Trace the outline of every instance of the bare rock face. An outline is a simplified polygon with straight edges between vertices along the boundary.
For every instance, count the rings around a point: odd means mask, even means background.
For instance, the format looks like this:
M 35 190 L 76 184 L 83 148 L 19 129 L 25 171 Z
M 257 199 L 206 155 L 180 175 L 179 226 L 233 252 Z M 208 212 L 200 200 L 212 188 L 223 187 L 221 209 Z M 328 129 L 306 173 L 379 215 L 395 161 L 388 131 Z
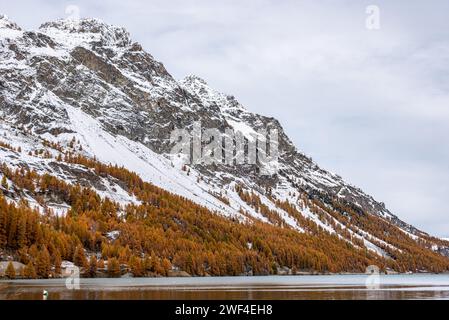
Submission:
M 163 65 L 142 49 L 141 45 L 132 41 L 128 32 L 123 28 L 112 26 L 95 19 L 65 20 L 44 23 L 37 31 L 23 31 L 14 23 L 0 15 L 0 117 L 12 125 L 25 128 L 33 134 L 61 141 L 73 134 L 80 134 L 70 116 L 70 110 L 77 110 L 101 124 L 102 136 L 110 136 L 117 140 L 124 138 L 136 143 L 162 157 L 170 158 L 169 153 L 173 145 L 170 141 L 170 133 L 176 128 L 191 130 L 194 122 L 201 122 L 202 128 L 218 128 L 222 133 L 227 129 L 257 131 L 261 129 L 269 131 L 276 129 L 279 134 L 279 170 L 273 175 L 260 175 L 258 165 L 228 166 L 223 163 L 212 165 L 191 165 L 193 170 L 219 192 L 236 183 L 245 185 L 246 189 L 256 191 L 263 195 L 269 190 L 271 195 L 277 199 L 292 200 L 294 194 L 304 194 L 310 199 L 318 199 L 330 207 L 336 199 L 363 215 L 372 215 L 385 219 L 405 231 L 418 236 L 425 234 L 399 219 L 378 202 L 361 190 L 347 183 L 340 177 L 321 168 L 294 146 L 277 120 L 250 112 L 233 97 L 215 90 L 199 77 L 191 75 L 178 82 L 169 74 Z M 86 181 L 90 181 L 101 189 L 101 182 L 90 175 L 78 173 Z M 94 146 L 85 146 L 84 150 L 90 150 L 90 156 L 97 156 Z M 239 211 L 240 203 L 230 204 L 229 210 Z M 200 186 L 193 180 L 191 185 L 183 185 L 184 190 Z M 143 159 L 150 151 L 136 154 Z M 161 176 L 169 174 L 158 168 Z M 197 196 L 197 191 L 191 193 Z

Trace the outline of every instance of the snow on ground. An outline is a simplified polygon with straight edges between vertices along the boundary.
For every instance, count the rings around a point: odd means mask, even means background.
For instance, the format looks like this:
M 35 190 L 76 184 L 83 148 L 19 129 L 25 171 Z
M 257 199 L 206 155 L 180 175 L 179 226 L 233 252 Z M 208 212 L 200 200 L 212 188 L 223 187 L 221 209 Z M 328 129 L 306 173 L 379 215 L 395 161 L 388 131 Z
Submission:
M 197 181 L 198 173 L 191 168 L 189 176 L 178 168 L 178 164 L 174 165 L 172 161 L 154 152 L 140 143 L 132 141 L 122 136 L 113 136 L 103 130 L 100 123 L 79 109 L 67 105 L 66 109 L 71 120 L 73 128 L 79 135 L 85 150 L 96 156 L 99 161 L 120 165 L 139 174 L 145 180 L 173 193 L 183 196 L 212 210 L 230 216 L 239 216 L 238 210 L 241 208 L 257 219 L 267 222 L 268 220 L 239 198 L 232 187 L 228 188 L 226 195 L 230 202 L 229 207 L 210 193 L 222 191 L 220 187 L 203 181 Z M 259 195 L 264 203 L 272 209 L 277 211 L 286 223 L 299 231 L 303 231 L 287 213 L 277 208 L 263 195 Z
M 271 210 L 272 210 L 276 211 L 285 222 L 292 227 L 297 230 L 301 232 L 305 232 L 305 230 L 299 226 L 296 220 L 292 217 L 285 211 L 280 208 L 276 207 L 266 196 L 259 194 L 256 192 L 259 196 L 261 200 L 261 202 L 267 206 Z
M 106 178 L 102 178 L 102 182 L 106 189 L 106 191 L 96 189 L 96 191 L 99 195 L 100 197 L 105 198 L 107 197 L 123 206 L 127 205 L 128 204 L 140 204 L 142 203 L 138 200 L 137 200 L 135 196 L 131 195 L 117 184 L 111 184 Z
M 112 231 L 111 231 L 107 233 L 106 232 L 106 237 L 111 241 L 113 241 L 117 239 L 118 239 L 119 235 L 120 235 L 120 231 L 118 230 L 114 230 Z
M 412 239 L 416 241 L 421 239 L 420 237 L 413 234 L 403 229 L 398 227 L 398 229 L 405 233 L 407 235 Z
M 168 159 L 154 152 L 145 146 L 137 142 L 132 141 L 122 136 L 115 136 L 115 137 L 103 130 L 100 123 L 79 109 L 66 105 L 66 110 L 70 118 L 74 131 L 77 132 L 85 150 L 96 156 L 99 161 L 106 163 L 116 164 L 124 167 L 140 175 L 142 179 L 173 193 L 183 196 L 214 211 L 218 211 L 227 215 L 233 215 L 237 214 L 236 210 L 225 205 L 219 200 L 186 176 L 184 172 L 180 171 L 172 166 Z
M 236 121 L 232 120 L 229 118 L 225 119 L 228 123 L 234 130 L 234 131 L 242 133 L 243 136 L 249 140 L 252 141 L 259 135 L 255 130 L 245 123 L 241 121 Z
M 56 163 L 55 159 L 60 153 L 56 150 L 44 145 L 43 140 L 32 136 L 27 136 L 20 130 L 11 126 L 7 123 L 0 120 L 0 141 L 5 142 L 15 148 L 21 147 L 21 152 L 14 151 L 0 147 L 0 163 L 4 162 L 11 168 L 18 168 L 25 165 L 36 171 L 40 175 L 48 173 L 57 177 L 69 183 L 73 183 L 76 177 L 56 166 L 50 165 Z M 122 205 L 132 203 L 139 204 L 139 201 L 118 185 L 105 178 L 101 178 L 101 183 L 104 190 L 94 189 L 103 198 L 108 198 Z M 51 203 L 47 205 L 55 213 L 59 215 L 65 214 L 70 207 L 65 204 L 59 204 Z M 36 150 L 43 150 L 48 151 L 52 158 L 45 158 L 35 155 Z M 32 198 L 27 198 L 31 205 L 43 212 L 43 208 Z M 69 167 L 79 170 L 91 170 L 75 164 L 70 164 Z M 54 137 L 50 135 L 45 135 L 45 138 Z M 11 187 L 12 182 L 7 180 Z
M 391 249 L 396 250 L 400 252 L 402 252 L 403 251 L 390 244 L 370 234 L 359 228 L 355 226 L 353 226 L 356 231 L 360 234 L 366 239 L 371 239 L 384 245 L 390 248 Z

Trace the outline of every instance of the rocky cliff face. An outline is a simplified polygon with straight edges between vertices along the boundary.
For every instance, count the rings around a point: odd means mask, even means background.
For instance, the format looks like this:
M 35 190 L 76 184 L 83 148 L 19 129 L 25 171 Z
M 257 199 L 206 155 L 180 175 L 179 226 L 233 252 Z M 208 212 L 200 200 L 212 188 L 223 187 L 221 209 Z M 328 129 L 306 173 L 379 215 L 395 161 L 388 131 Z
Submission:
M 189 76 L 179 81 L 174 79 L 161 63 L 157 61 L 137 43 L 133 42 L 127 31 L 92 18 L 79 21 L 63 20 L 45 23 L 36 31 L 25 31 L 2 15 L 0 19 L 0 112 L 3 134 L 12 143 L 33 154 L 38 148 L 46 148 L 41 139 L 67 146 L 74 140 L 80 143 L 77 152 L 104 162 L 122 165 L 138 173 L 142 178 L 168 190 L 186 197 L 224 215 L 238 217 L 247 214 L 264 221 L 270 221 L 253 205 L 244 201 L 235 190 L 236 184 L 259 196 L 262 203 L 276 212 L 286 226 L 305 232 L 300 222 L 278 203 L 287 201 L 306 218 L 330 233 L 339 233 L 342 228 L 353 234 L 369 249 L 381 255 L 389 255 L 385 248 L 398 246 L 364 228 L 343 223 L 349 215 L 347 209 L 358 214 L 371 216 L 393 226 L 412 240 L 423 239 L 429 249 L 432 245 L 432 238 L 396 217 L 382 204 L 336 175 L 324 170 L 297 149 L 286 135 L 278 120 L 249 112 L 233 97 L 210 88 L 205 81 L 195 76 Z M 276 128 L 279 138 L 279 170 L 271 175 L 260 175 L 258 165 L 229 166 L 222 163 L 211 165 L 198 164 L 188 166 L 188 176 L 178 159 L 169 154 L 173 145 L 170 141 L 170 133 L 176 128 L 191 130 L 195 122 L 201 122 L 202 128 L 234 129 L 249 138 L 250 133 L 262 129 L 270 131 Z M 74 171 L 83 169 L 60 165 L 55 161 L 9 154 L 3 149 L 2 161 L 16 165 L 20 163 L 76 180 L 83 176 Z M 110 182 L 92 182 L 99 179 L 83 177 L 95 188 L 106 190 L 109 197 L 116 197 Z M 331 216 L 324 208 L 339 212 L 340 216 Z M 318 210 L 312 201 L 318 201 L 323 207 Z M 133 201 L 128 197 L 122 195 L 122 201 Z M 441 248 L 446 244 L 437 242 Z

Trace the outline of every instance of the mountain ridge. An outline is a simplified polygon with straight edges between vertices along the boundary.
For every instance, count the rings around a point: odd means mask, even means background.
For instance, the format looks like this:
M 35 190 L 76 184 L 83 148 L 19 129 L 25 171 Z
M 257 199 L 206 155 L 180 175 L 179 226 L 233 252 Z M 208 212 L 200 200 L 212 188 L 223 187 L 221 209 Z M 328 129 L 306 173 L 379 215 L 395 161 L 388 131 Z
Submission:
M 46 150 L 49 143 L 107 164 L 122 166 L 138 174 L 144 180 L 205 207 L 218 214 L 238 220 L 245 220 L 249 216 L 260 221 L 307 233 L 308 220 L 324 232 L 335 235 L 356 247 L 366 249 L 381 257 L 392 259 L 399 253 L 407 249 L 410 241 L 430 252 L 445 253 L 449 244 L 432 237 L 401 220 L 387 209 L 383 203 L 378 202 L 358 188 L 345 182 L 341 177 L 322 169 L 295 146 L 285 133 L 278 120 L 250 112 L 231 95 L 221 93 L 207 85 L 206 81 L 192 74 L 177 82 L 163 65 L 142 49 L 141 45 L 133 41 L 125 29 L 107 24 L 97 19 L 65 20 L 44 23 L 37 31 L 24 31 L 2 16 L 0 26 L 1 49 L 0 54 L 0 117 L 3 132 L 13 144 L 20 145 L 23 152 L 34 154 L 38 149 Z M 218 163 L 212 165 L 183 163 L 179 157 L 170 153 L 173 143 L 169 135 L 175 128 L 190 130 L 197 121 L 204 129 L 215 128 L 222 132 L 229 129 L 240 132 L 248 139 L 257 130 L 277 130 L 279 138 L 279 172 L 271 175 L 259 175 L 261 168 L 257 163 L 234 166 Z M 25 164 L 64 178 L 73 168 L 54 163 L 27 155 L 14 155 L 4 149 L 3 162 L 12 165 Z M 121 194 L 123 203 L 134 201 L 132 196 L 122 189 Z M 113 186 L 103 195 L 113 198 L 118 198 L 112 190 L 119 187 Z M 68 204 L 61 203 L 54 208 L 59 210 Z M 73 150 L 73 141 L 77 142 L 77 149 Z M 390 232 L 379 229 L 380 224 Z M 54 157 L 60 154 L 53 149 Z

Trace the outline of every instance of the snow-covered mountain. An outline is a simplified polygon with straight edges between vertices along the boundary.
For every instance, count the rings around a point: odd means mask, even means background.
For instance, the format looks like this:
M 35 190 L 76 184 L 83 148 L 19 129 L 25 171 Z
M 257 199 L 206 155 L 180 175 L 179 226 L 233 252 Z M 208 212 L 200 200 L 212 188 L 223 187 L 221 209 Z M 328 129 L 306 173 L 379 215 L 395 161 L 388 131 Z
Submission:
M 250 112 L 233 97 L 215 90 L 197 76 L 190 76 L 178 81 L 169 74 L 162 63 L 158 62 L 137 43 L 133 42 L 127 31 L 95 19 L 63 20 L 45 23 L 36 31 L 23 30 L 5 16 L 0 16 L 0 139 L 15 148 L 20 147 L 20 152 L 0 147 L 0 160 L 12 167 L 30 167 L 41 173 L 50 173 L 67 181 L 92 187 L 102 196 L 111 198 L 123 204 L 138 201 L 112 180 L 102 177 L 81 166 L 54 160 L 58 153 L 56 145 L 106 163 L 117 164 L 137 173 L 142 179 L 204 206 L 218 214 L 243 220 L 249 217 L 295 229 L 299 232 L 308 232 L 303 219 L 317 225 L 321 231 L 336 234 L 356 247 L 365 248 L 380 256 L 390 258 L 412 243 L 422 249 L 444 253 L 449 242 L 436 239 L 402 221 L 379 202 L 358 188 L 347 183 L 340 177 L 321 168 L 293 145 L 277 120 Z M 186 169 L 180 158 L 171 154 L 170 134 L 176 127 L 191 130 L 195 122 L 201 122 L 202 128 L 234 129 L 249 138 L 251 133 L 261 129 L 279 131 L 279 171 L 271 175 L 260 175 L 258 165 L 188 165 Z M 242 190 L 256 195 L 267 210 L 242 198 Z M 67 207 L 66 203 L 52 203 L 48 205 L 63 214 Z M 11 201 L 16 201 L 25 195 L 10 193 Z M 362 223 L 353 217 L 357 215 L 367 218 Z M 273 218 L 266 214 L 268 208 L 277 218 Z M 55 157 L 41 156 L 46 151 Z

